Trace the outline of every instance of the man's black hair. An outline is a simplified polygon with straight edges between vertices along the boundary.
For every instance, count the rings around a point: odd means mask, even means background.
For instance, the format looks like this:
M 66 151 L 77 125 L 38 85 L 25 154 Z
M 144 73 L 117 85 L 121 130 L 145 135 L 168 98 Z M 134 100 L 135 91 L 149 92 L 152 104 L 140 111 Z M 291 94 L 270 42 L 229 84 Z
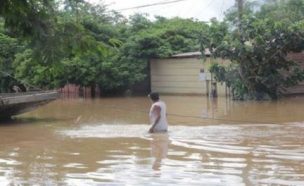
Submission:
M 150 97 L 152 101 L 158 101 L 159 99 L 159 94 L 156 92 L 152 92 L 149 94 L 149 98 Z

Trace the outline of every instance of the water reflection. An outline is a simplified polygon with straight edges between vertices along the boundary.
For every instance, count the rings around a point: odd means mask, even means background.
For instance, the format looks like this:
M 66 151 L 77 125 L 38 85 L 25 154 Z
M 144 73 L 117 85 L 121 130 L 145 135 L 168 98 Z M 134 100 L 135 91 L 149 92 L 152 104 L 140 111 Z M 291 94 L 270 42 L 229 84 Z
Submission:
M 208 98 L 207 96 L 206 101 L 206 110 L 204 114 L 203 115 L 204 118 L 215 118 L 215 114 L 216 114 L 218 110 L 217 111 L 218 107 L 218 98 Z M 227 106 L 227 101 L 225 107 L 226 108 Z
M 29 114 L 19 117 L 15 122 L 0 126 L 0 185 L 69 185 L 74 186 L 81 185 L 150 185 L 203 185 L 217 186 L 262 185 L 289 185 L 304 186 L 304 180 L 304 98 L 283 99 L 277 102 L 237 102 L 220 98 L 213 100 L 200 97 L 188 97 L 162 96 L 168 107 L 169 113 L 178 114 L 169 116 L 170 128 L 169 134 L 147 134 L 148 122 L 147 114 L 150 104 L 147 98 L 111 98 L 91 100 L 60 100 Z M 203 111 L 210 118 L 219 118 L 223 120 L 208 120 L 201 116 Z M 272 123 L 271 124 L 250 122 L 255 120 Z M 248 122 L 230 122 L 233 120 L 243 120 Z M 192 117 L 181 117 L 176 115 L 183 115 Z
M 162 161 L 163 159 L 167 158 L 169 141 L 169 137 L 167 133 L 154 133 L 156 134 L 151 134 L 152 139 L 151 142 L 151 154 L 155 159 L 153 163 L 152 168 L 154 170 L 160 170 Z

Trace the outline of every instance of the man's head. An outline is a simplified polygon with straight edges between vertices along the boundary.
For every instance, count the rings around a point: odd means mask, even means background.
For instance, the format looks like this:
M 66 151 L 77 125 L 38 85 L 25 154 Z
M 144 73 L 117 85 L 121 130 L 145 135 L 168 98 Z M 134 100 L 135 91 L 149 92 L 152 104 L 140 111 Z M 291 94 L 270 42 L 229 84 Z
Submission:
M 160 101 L 159 100 L 159 94 L 157 92 L 153 92 L 149 94 L 150 99 L 154 102 Z

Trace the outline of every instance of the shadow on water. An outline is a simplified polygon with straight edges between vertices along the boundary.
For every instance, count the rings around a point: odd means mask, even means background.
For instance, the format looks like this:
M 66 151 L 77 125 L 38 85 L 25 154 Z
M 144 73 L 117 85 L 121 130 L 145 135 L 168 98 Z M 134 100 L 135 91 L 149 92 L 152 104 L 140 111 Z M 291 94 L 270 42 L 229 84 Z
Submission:
M 52 123 L 60 121 L 64 120 L 63 119 L 53 118 L 42 118 L 28 117 L 24 118 L 15 117 L 11 118 L 0 120 L 0 127 L 8 126 L 19 125 L 35 124 L 48 123 Z

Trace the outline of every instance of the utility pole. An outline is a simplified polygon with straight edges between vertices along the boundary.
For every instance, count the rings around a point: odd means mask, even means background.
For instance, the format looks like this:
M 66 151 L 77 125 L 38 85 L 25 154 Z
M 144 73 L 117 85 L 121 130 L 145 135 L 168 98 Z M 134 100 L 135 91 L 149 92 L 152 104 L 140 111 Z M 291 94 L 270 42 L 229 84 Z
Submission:
M 243 10 L 244 0 L 236 0 L 236 2 L 238 9 L 238 31 L 239 29 L 240 38 L 241 42 L 245 41 L 243 39 L 243 28 L 242 24 L 243 16 Z
M 243 47 L 244 47 L 244 43 L 245 41 L 243 33 L 243 8 L 244 0 L 236 0 L 236 2 L 238 9 L 238 23 L 239 39 L 242 46 Z M 240 58 L 240 62 L 239 73 L 241 78 L 241 80 L 242 78 L 245 83 L 246 78 L 244 78 L 244 70 L 245 68 L 244 63 L 245 61 L 243 60 L 243 56 L 242 54 Z M 247 84 L 246 82 L 245 84 Z

